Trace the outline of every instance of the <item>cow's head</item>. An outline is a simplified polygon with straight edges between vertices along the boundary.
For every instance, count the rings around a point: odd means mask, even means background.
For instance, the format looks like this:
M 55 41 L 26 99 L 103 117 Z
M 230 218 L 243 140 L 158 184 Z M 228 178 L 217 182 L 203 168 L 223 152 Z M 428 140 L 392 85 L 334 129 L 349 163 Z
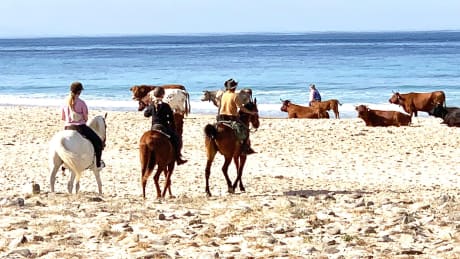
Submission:
M 403 99 L 399 92 L 397 92 L 393 93 L 393 94 L 389 100 L 390 103 L 395 104 L 401 105 L 403 103 Z
M 369 108 L 367 106 L 363 105 L 358 105 L 360 106 L 356 106 L 355 109 L 358 113 L 358 118 L 366 118 L 368 114 L 369 110 Z
M 289 101 L 291 100 L 284 100 L 280 99 L 282 103 L 282 105 L 280 109 L 280 110 L 284 112 L 288 112 L 288 108 L 291 102 Z
M 201 98 L 201 101 L 209 101 L 210 103 L 211 99 L 211 92 L 206 90 L 205 91 L 204 89 L 203 94 Z
M 155 88 L 155 86 L 139 85 L 141 86 L 134 86 L 130 88 L 130 90 L 132 93 L 132 99 L 135 100 L 139 100 L 146 96 L 148 93 L 149 92 Z

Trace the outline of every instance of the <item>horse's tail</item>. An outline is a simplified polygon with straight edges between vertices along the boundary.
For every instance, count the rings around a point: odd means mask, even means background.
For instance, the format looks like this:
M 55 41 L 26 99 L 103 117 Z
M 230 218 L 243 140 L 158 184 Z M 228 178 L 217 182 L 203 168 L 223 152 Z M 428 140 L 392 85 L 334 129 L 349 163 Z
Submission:
M 213 139 L 217 136 L 217 130 L 215 126 L 211 124 L 207 124 L 204 129 L 204 130 L 206 137 Z
M 76 162 L 81 160 L 81 157 L 77 154 L 66 149 L 64 141 L 66 139 L 62 138 L 58 141 L 54 142 L 54 152 L 60 157 L 63 162 L 70 170 L 76 174 L 77 180 L 81 177 L 80 176 L 79 172 L 83 171 L 84 169 L 85 168 L 80 168 L 81 166 Z

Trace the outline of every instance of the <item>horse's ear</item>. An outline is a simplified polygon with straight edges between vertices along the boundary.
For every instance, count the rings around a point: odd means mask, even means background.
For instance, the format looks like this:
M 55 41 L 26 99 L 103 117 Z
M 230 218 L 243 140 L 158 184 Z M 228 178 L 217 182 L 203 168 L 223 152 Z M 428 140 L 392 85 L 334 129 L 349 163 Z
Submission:
M 283 103 L 284 103 L 284 99 L 283 101 L 280 97 L 280 101 Z
M 105 120 L 107 117 L 107 113 L 105 113 L 104 118 Z

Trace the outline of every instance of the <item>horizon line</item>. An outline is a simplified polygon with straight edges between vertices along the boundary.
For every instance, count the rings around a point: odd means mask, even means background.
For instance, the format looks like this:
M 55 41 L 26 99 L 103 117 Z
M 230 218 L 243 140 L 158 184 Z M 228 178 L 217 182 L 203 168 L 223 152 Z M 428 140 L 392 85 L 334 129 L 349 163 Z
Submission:
M 322 34 L 345 33 L 355 34 L 362 33 L 410 33 L 408 32 L 417 33 L 449 32 L 460 32 L 460 29 L 440 29 L 438 30 L 355 30 L 335 30 L 313 31 L 309 31 L 275 32 L 277 31 L 253 32 L 250 31 L 246 32 L 210 32 L 168 33 L 114 33 L 88 34 L 47 35 L 39 36 L 41 35 L 8 36 L 0 36 L 0 40 L 21 39 L 41 39 L 64 38 L 82 38 L 127 37 L 140 37 L 163 36 L 215 36 L 248 35 L 289 35 L 312 34 Z

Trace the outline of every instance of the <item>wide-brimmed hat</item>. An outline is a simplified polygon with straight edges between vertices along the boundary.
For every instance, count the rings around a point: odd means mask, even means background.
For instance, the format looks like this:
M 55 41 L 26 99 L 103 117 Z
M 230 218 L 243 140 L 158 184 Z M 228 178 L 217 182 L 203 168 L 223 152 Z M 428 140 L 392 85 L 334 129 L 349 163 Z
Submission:
M 313 84 L 310 84 L 310 88 L 312 89 L 316 89 L 315 84 L 311 83 Z
M 235 89 L 237 87 L 238 83 L 238 82 L 233 79 L 227 79 L 229 80 L 225 81 L 224 85 L 227 90 L 230 89 Z

